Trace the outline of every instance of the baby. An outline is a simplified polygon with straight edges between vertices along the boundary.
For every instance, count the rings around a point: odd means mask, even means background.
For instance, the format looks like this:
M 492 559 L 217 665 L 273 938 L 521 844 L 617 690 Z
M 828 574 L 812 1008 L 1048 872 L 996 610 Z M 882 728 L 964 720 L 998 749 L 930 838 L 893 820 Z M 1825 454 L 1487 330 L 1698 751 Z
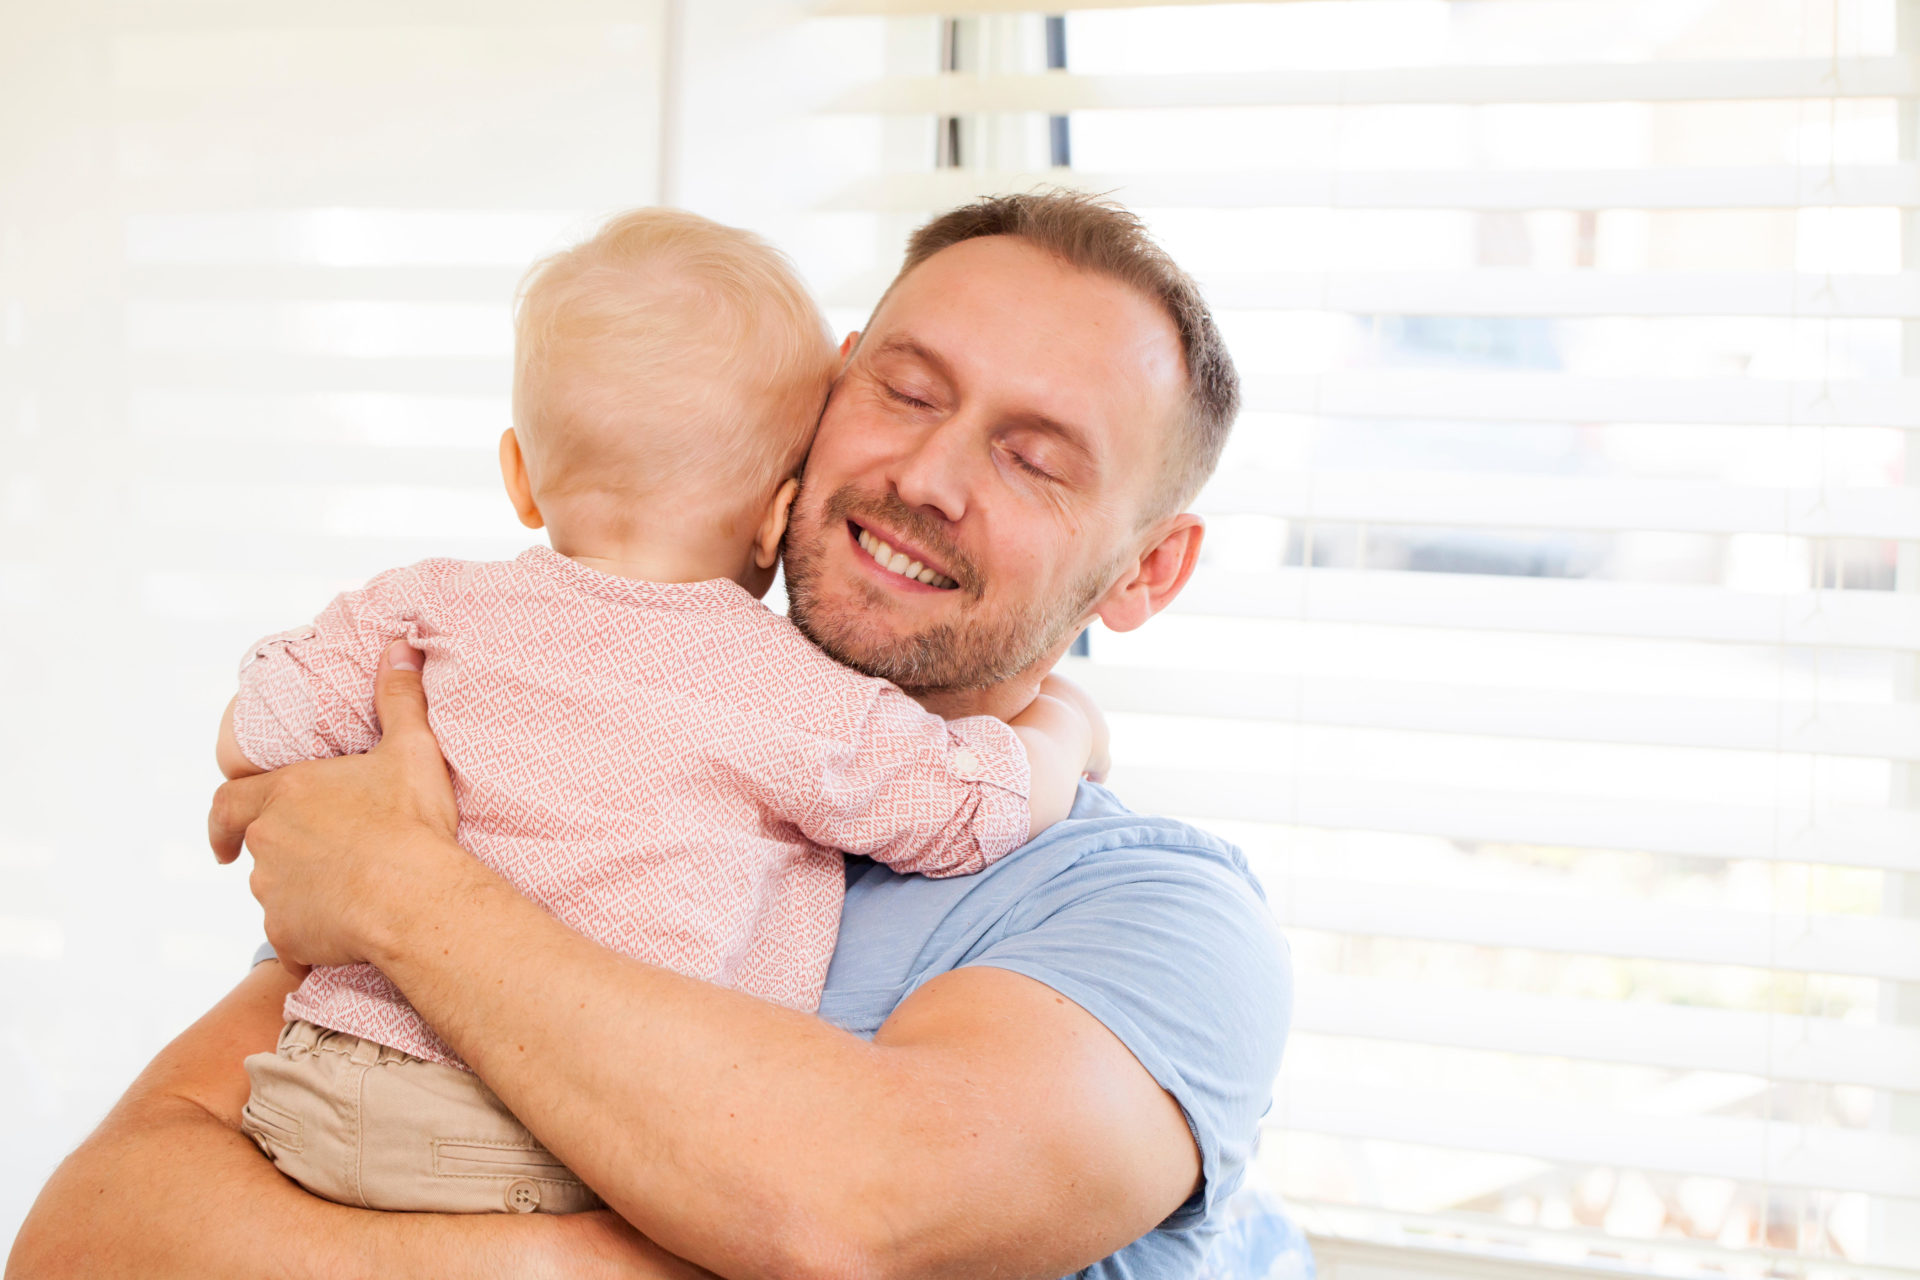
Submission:
M 252 650 L 221 726 L 217 757 L 228 777 L 370 748 L 380 736 L 370 697 L 379 656 L 398 637 L 422 650 L 432 726 L 453 776 L 462 846 L 569 926 L 618 952 L 807 1011 L 817 1006 L 837 931 L 845 880 L 839 850 L 936 877 L 977 872 L 1066 814 L 1095 750 L 1097 712 L 1057 681 L 1009 724 L 985 716 L 943 721 L 894 686 L 838 665 L 758 601 L 770 587 L 797 479 L 833 373 L 834 349 L 821 316 L 784 257 L 756 237 L 679 211 L 641 210 L 616 217 L 585 243 L 537 264 L 524 283 L 517 313 L 514 425 L 499 443 L 504 484 L 521 521 L 551 538 L 505 563 L 424 560 L 338 597 L 309 625 L 266 638 Z M 246 1059 L 252 1087 L 242 1126 L 285 1174 L 334 1201 L 388 1210 L 575 1212 L 601 1203 L 512 1116 L 375 967 L 315 968 L 290 998 L 278 1051 Z

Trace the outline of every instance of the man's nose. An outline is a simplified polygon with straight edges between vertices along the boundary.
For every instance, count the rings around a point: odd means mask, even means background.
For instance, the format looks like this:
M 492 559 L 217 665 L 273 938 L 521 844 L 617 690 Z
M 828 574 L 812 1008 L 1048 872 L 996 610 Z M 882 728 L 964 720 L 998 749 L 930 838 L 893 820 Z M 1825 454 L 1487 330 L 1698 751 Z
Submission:
M 899 497 L 910 506 L 931 508 L 949 521 L 959 521 L 966 512 L 977 463 L 973 441 L 976 433 L 963 417 L 954 416 L 922 436 L 910 452 L 895 467 L 894 487 Z

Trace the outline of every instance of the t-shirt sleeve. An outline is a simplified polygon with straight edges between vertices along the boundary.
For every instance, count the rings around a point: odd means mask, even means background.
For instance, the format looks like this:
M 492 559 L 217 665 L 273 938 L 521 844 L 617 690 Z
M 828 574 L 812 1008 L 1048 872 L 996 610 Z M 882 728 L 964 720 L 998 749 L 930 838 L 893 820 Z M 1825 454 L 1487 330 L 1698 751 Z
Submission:
M 1204 1184 L 1166 1223 L 1176 1227 L 1198 1219 L 1239 1185 L 1254 1149 L 1284 1048 L 1291 1009 L 1291 968 L 1287 946 L 1256 887 L 1216 851 L 1130 847 L 1091 855 L 1023 897 L 1002 937 L 969 961 L 1017 972 L 1045 984 L 1087 1010 L 1112 1032 L 1183 1109 L 1201 1157 Z
M 1028 760 L 1017 736 L 1007 724 L 985 715 L 948 721 L 925 710 L 896 687 L 880 684 L 857 727 L 819 757 L 820 767 L 796 824 L 814 843 L 880 861 L 897 871 L 942 876 L 975 873 L 1026 842 L 1031 822 Z
M 380 574 L 361 588 L 337 596 L 310 624 L 270 635 L 250 647 L 242 663 L 234 711 L 235 740 L 242 753 L 257 767 L 271 770 L 297 761 L 366 752 L 380 739 L 373 704 L 373 682 L 381 654 L 395 638 L 418 640 L 418 625 L 441 575 L 438 562 L 429 562 Z

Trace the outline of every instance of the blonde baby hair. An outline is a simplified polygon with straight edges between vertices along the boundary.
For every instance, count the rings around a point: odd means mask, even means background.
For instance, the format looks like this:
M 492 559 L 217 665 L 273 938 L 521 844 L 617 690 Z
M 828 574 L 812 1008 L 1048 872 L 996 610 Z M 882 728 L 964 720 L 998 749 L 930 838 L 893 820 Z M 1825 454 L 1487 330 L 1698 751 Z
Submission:
M 744 512 L 756 508 L 803 460 L 834 369 L 834 347 L 822 316 L 788 258 L 758 236 L 681 210 L 644 207 L 614 216 L 582 243 L 537 262 L 524 277 L 517 295 L 513 422 L 533 485 L 543 505 L 590 493 L 632 504 L 671 495 L 704 498 L 709 506 Z

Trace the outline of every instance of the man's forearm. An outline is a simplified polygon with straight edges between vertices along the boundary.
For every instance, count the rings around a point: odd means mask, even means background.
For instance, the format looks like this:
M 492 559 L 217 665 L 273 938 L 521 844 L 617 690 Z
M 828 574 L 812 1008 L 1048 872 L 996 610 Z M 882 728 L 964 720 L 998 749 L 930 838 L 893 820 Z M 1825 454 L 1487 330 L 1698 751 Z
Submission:
M 962 970 L 935 980 L 902 1005 L 871 1044 L 810 1016 L 617 955 L 571 931 L 460 850 L 445 846 L 397 851 L 392 865 L 414 870 L 381 896 L 398 905 L 369 955 L 527 1126 L 633 1226 L 671 1252 L 727 1277 L 1059 1275 L 1089 1264 L 1150 1229 L 1194 1189 L 1199 1163 L 1179 1108 L 1098 1021 L 1039 983 L 993 969 Z
M 263 1275 L 294 1277 L 422 1276 L 486 1278 L 529 1275 L 528 1259 L 538 1260 L 536 1233 L 556 1225 L 517 1218 L 381 1214 L 339 1206 L 309 1195 L 281 1176 L 233 1125 L 247 1088 L 239 1064 L 245 1053 L 271 1047 L 288 982 L 275 965 L 262 965 L 211 1013 L 163 1051 L 104 1122 L 55 1172 L 25 1221 L 5 1268 L 8 1280 L 132 1277 L 256 1280 Z
M 888 1074 L 870 1045 L 819 1020 L 618 955 L 576 934 L 456 848 L 394 861 L 426 872 L 393 899 L 406 904 L 373 960 L 546 1145 L 599 1192 L 620 1215 L 662 1246 L 729 1277 L 806 1274 L 833 1243 L 816 1237 L 821 1226 L 858 1231 L 847 1215 L 884 1213 L 884 1197 L 861 1194 L 912 1176 L 876 1136 L 886 1127 Z

